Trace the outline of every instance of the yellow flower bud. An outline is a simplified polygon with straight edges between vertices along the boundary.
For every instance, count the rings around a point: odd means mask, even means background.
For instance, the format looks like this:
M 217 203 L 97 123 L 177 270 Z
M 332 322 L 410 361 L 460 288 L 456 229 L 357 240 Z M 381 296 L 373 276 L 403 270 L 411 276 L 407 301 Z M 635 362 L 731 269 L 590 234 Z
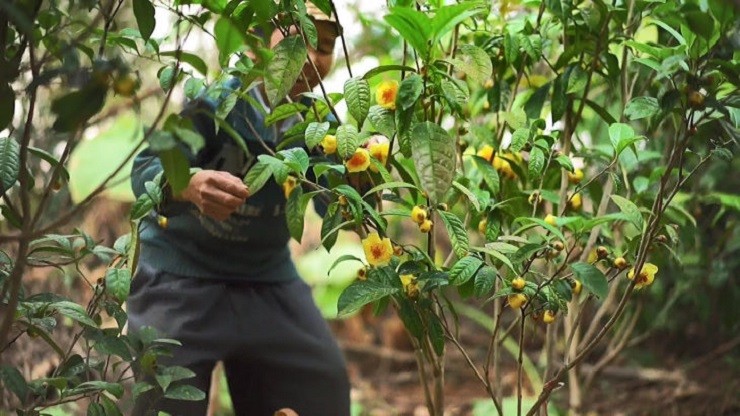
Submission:
M 568 171 L 567 175 L 569 183 L 573 184 L 577 184 L 581 182 L 583 180 L 584 176 L 584 172 L 580 169 L 576 168 L 573 173 L 569 172 Z
M 430 232 L 433 226 L 433 222 L 431 220 L 427 219 L 419 225 L 419 229 L 422 233 L 426 233 Z
M 478 224 L 478 230 L 481 234 L 485 234 L 487 227 L 487 223 L 488 223 L 486 218 L 483 218 Z
M 577 296 L 578 295 L 581 293 L 582 289 L 582 284 L 579 280 L 575 279 L 574 279 L 572 283 L 571 283 L 573 294 Z
M 162 215 L 158 215 L 157 217 L 157 221 L 159 226 L 164 229 L 168 228 L 168 219 L 167 217 Z
M 422 224 L 427 218 L 427 211 L 426 209 L 418 205 L 413 207 L 411 213 L 411 220 L 418 224 Z
M 557 223 L 558 217 L 551 214 L 549 214 L 545 217 L 544 221 L 548 224 L 552 226 L 557 226 Z
M 326 135 L 322 140 L 320 144 L 322 148 L 324 153 L 328 155 L 335 153 L 337 148 L 337 138 L 333 135 Z
M 629 265 L 624 257 L 618 257 L 614 260 L 613 265 L 614 267 L 620 270 L 623 270 Z
M 524 278 L 520 277 L 517 277 L 512 280 L 511 285 L 513 289 L 518 290 L 522 290 L 525 286 L 526 282 Z
M 285 198 L 288 199 L 290 195 L 296 187 L 297 185 L 297 180 L 296 178 L 292 176 L 288 176 L 285 181 L 282 185 L 284 193 Z
M 582 206 L 582 198 L 580 193 L 576 193 L 569 199 L 568 204 L 569 208 L 573 210 L 579 210 Z
M 543 315 L 542 319 L 545 324 L 549 324 L 555 321 L 555 317 L 556 313 L 550 310 L 546 310 Z
M 509 306 L 513 309 L 519 309 L 523 307 L 527 302 L 527 298 L 525 294 L 519 293 L 508 295 L 507 300 Z

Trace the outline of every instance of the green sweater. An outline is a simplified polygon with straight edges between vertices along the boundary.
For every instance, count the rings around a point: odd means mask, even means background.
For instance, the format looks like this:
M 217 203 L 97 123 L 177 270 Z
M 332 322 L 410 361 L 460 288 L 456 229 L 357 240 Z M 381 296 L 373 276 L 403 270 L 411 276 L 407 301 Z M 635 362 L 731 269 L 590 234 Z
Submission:
M 290 238 L 285 217 L 285 199 L 281 187 L 273 181 L 269 182 L 224 222 L 201 215 L 194 204 L 183 202 L 170 202 L 164 208 L 168 215 L 168 225 L 165 229 L 158 225 L 155 213 L 144 219 L 140 229 L 141 254 L 139 263 L 176 275 L 211 279 L 236 280 L 259 282 L 284 282 L 298 278 L 287 244 Z M 204 114 L 184 111 L 183 116 L 189 116 L 206 141 L 206 146 L 195 155 L 189 155 L 192 166 L 230 172 L 242 178 L 257 156 L 265 151 L 244 120 L 248 119 L 266 143 L 275 146 L 285 130 L 295 123 L 295 119 L 283 123 L 280 131 L 274 126 L 265 126 L 263 113 L 241 98 L 225 120 L 247 141 L 251 155 L 247 156 L 225 132 L 216 133 L 214 121 Z M 132 187 L 137 197 L 145 191 L 144 184 L 162 171 L 162 166 L 156 155 L 146 149 L 135 158 L 132 174 Z M 213 113 L 219 100 L 201 98 L 190 104 L 189 108 L 201 108 Z M 225 83 L 221 100 L 239 85 L 235 79 Z M 264 101 L 255 87 L 249 93 L 256 101 L 264 105 Z

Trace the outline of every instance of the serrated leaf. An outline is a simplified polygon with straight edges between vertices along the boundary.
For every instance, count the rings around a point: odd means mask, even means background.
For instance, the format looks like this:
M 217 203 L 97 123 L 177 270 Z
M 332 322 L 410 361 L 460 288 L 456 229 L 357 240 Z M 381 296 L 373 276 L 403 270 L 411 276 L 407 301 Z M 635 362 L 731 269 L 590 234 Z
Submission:
M 247 186 L 251 196 L 255 195 L 267 182 L 272 175 L 272 171 L 269 165 L 260 161 L 259 161 L 253 165 L 247 173 L 243 181 Z
M 521 150 L 526 145 L 529 140 L 530 136 L 530 129 L 526 128 L 520 128 L 515 130 L 511 138 L 510 150 L 513 152 L 517 152 Z
M 97 328 L 97 324 L 89 317 L 82 306 L 76 303 L 69 301 L 58 301 L 50 304 L 49 306 L 61 314 L 82 324 L 90 327 Z
M 347 159 L 352 156 L 360 145 L 362 144 L 363 136 L 359 135 L 356 127 L 351 124 L 343 124 L 337 128 L 336 136 L 337 140 L 337 154 L 343 159 Z
M 0 139 L 0 194 L 11 188 L 16 181 L 20 170 L 20 163 L 19 158 L 20 146 L 13 137 L 4 137 Z
M 485 266 L 476 273 L 474 283 L 474 290 L 475 296 L 480 297 L 484 297 L 490 293 L 494 286 L 497 273 L 495 269 L 489 266 Z
M 467 254 L 469 250 L 469 241 L 466 229 L 462 221 L 453 213 L 444 211 L 437 211 L 445 224 L 449 236 L 452 244 L 453 250 L 458 257 L 461 258 Z
M 306 127 L 305 134 L 305 140 L 306 146 L 310 149 L 319 145 L 328 132 L 330 127 L 330 122 L 312 122 Z
M 467 188 L 455 180 L 452 184 L 454 187 L 465 195 L 478 212 L 482 211 L 481 210 L 481 206 L 477 196 L 471 191 Z
M 368 114 L 368 118 L 375 129 L 380 133 L 389 138 L 394 136 L 396 130 L 394 114 L 391 110 L 386 109 L 377 105 L 375 105 L 370 107 Z
M 183 384 L 184 385 L 180 385 L 174 386 L 166 391 L 164 397 L 170 399 L 176 400 L 195 401 L 200 401 L 206 399 L 206 394 L 201 390 L 195 387 L 195 386 Z
M 287 166 L 294 172 L 301 175 L 305 175 L 308 169 L 309 165 L 309 158 L 307 152 L 302 148 L 299 147 L 282 150 L 277 154 L 283 156 L 286 167 Z
M 123 302 L 127 299 L 129 292 L 131 280 L 131 271 L 128 269 L 110 268 L 106 271 L 105 278 L 105 290 L 120 302 Z
M 274 106 L 282 100 L 294 85 L 300 74 L 306 59 L 307 51 L 305 44 L 300 36 L 289 36 L 280 41 L 273 50 L 274 54 L 272 59 L 268 64 L 265 73 L 265 88 L 269 102 Z
M 424 83 L 422 77 L 416 74 L 412 74 L 402 81 L 399 87 L 396 99 L 396 107 L 405 110 L 407 110 L 413 106 L 422 94 Z
M 643 226 L 643 219 L 639 209 L 634 203 L 627 199 L 619 195 L 611 195 L 611 198 L 614 203 L 619 206 L 621 212 L 636 226 L 638 230 L 642 230 Z
M 528 167 L 530 182 L 540 178 L 543 172 L 546 159 L 544 152 L 538 147 L 534 147 L 530 153 L 530 158 Z
M 490 189 L 492 193 L 497 194 L 500 188 L 500 179 L 497 171 L 493 167 L 490 162 L 478 156 L 473 156 L 473 159 L 478 170 L 482 175 L 484 180 Z
M 482 48 L 469 44 L 465 44 L 458 47 L 462 57 L 452 60 L 453 64 L 475 82 L 481 84 L 485 83 L 491 76 L 493 69 L 491 60 L 487 53 Z
M 59 163 L 59 160 L 48 152 L 42 149 L 30 146 L 27 149 L 29 153 L 42 159 L 48 163 L 54 168 L 60 170 L 61 176 L 65 181 L 69 181 L 70 175 L 68 171 L 65 166 Z M 2 147 L 2 143 L 0 143 L 0 150 Z M 2 157 L 0 155 L 0 160 Z M 2 153 L 1 149 L 0 153 Z M 0 165 L 2 165 L 1 161 Z
M 385 283 L 372 280 L 367 280 L 363 281 L 355 281 L 343 291 L 338 300 L 338 317 L 345 317 L 350 315 L 359 310 L 364 306 L 370 303 L 399 292 L 399 288 Z
M 157 153 L 159 158 L 160 158 L 166 179 L 170 185 L 174 194 L 178 194 L 186 188 L 190 180 L 190 167 L 188 159 L 179 148 L 174 148 Z
M 634 129 L 630 126 L 626 124 L 622 123 L 615 123 L 609 126 L 609 137 L 612 144 L 616 152 L 619 148 L 620 142 L 633 138 L 635 135 Z
M 225 17 L 221 17 L 214 26 L 214 35 L 216 39 L 216 43 L 219 53 L 219 60 L 222 64 L 227 62 L 229 57 L 235 52 L 239 50 L 244 43 L 245 39 L 242 33 L 231 20 Z
M 473 256 L 466 256 L 457 261 L 452 267 L 449 272 L 450 280 L 450 284 L 458 286 L 465 283 L 476 274 L 477 270 L 484 264 L 480 258 Z
M 0 369 L 0 379 L 5 389 L 14 393 L 18 397 L 21 402 L 25 402 L 26 397 L 29 391 L 28 386 L 23 376 L 17 368 L 9 366 L 2 366 Z
M 281 184 L 285 182 L 289 173 L 289 169 L 285 165 L 283 161 L 272 156 L 264 154 L 258 156 L 258 161 L 268 165 L 277 183 Z
M 636 97 L 631 100 L 630 101 L 625 108 L 624 115 L 630 120 L 635 120 L 650 117 L 660 112 L 660 105 L 656 97 L 652 97 L 644 96 L 642 97 Z
M 149 0 L 133 0 L 133 10 L 142 39 L 147 42 L 154 30 L 156 24 L 155 15 L 155 10 L 152 4 Z
M 338 235 L 338 231 L 337 227 L 343 222 L 343 216 L 339 204 L 335 202 L 329 205 L 326 213 L 323 218 L 321 228 L 321 242 L 324 248 L 329 252 L 336 242 Z
M 113 395 L 118 398 L 122 397 L 124 391 L 123 387 L 120 383 L 116 383 L 97 380 L 84 382 L 76 386 L 72 390 L 78 393 L 101 391 L 105 391 Z
M 289 102 L 281 105 L 275 108 L 265 119 L 265 125 L 269 126 L 279 121 L 287 118 L 304 111 L 308 108 L 303 104 L 299 102 Z
M 347 80 L 344 84 L 344 92 L 345 102 L 347 103 L 348 111 L 357 122 L 360 130 L 369 112 L 371 97 L 370 88 L 368 82 L 364 79 L 358 77 L 354 77 Z
M 305 211 L 307 204 L 303 204 L 302 201 L 303 192 L 300 186 L 297 186 L 289 195 L 286 205 L 286 216 L 288 228 L 291 236 L 293 238 L 300 243 L 304 228 Z
M 208 68 L 206 62 L 198 55 L 180 50 L 173 51 L 160 52 L 160 56 L 170 56 L 174 57 L 180 61 L 188 64 L 204 76 L 207 76 Z M 186 84 L 186 95 L 188 92 L 192 95 L 193 99 L 198 91 L 199 92 L 203 84 L 201 79 L 191 78 L 188 81 L 194 80 L 188 88 L 187 81 Z
M 608 283 L 606 278 L 602 272 L 599 269 L 592 265 L 587 263 L 575 263 L 571 265 L 571 267 L 574 273 L 585 288 L 600 298 L 605 298 L 608 293 Z
M 422 56 L 426 56 L 429 48 L 427 43 L 432 37 L 432 28 L 431 19 L 423 13 L 410 8 L 400 7 L 393 7 L 390 14 L 383 17 L 387 22 L 400 33 L 403 38 Z
M 456 151 L 454 142 L 447 132 L 438 125 L 429 121 L 415 124 L 411 130 L 410 141 L 413 152 L 413 161 L 422 187 L 432 201 L 436 202 L 441 200 L 451 185 L 455 170 L 456 158 Z

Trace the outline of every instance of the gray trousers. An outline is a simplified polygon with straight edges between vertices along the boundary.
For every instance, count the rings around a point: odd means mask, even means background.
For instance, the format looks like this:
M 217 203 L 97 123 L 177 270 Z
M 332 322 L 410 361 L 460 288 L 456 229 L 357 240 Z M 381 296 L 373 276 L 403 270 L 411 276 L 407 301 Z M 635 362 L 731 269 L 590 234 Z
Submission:
M 280 408 L 291 408 L 301 416 L 346 416 L 350 414 L 349 383 L 344 359 L 325 321 L 314 304 L 309 286 L 300 280 L 274 284 L 230 282 L 176 276 L 141 265 L 133 281 L 127 305 L 129 317 L 129 331 L 135 331 L 144 326 L 153 326 L 165 336 L 180 341 L 183 347 L 174 347 L 173 355 L 160 360 L 161 364 L 184 366 L 195 372 L 197 377 L 183 381 L 209 393 L 211 373 L 217 361 L 222 360 L 236 415 L 272 416 Z M 206 414 L 208 400 L 194 401 L 155 400 L 151 394 L 144 394 L 131 413 L 135 416 L 155 414 L 157 409 L 175 416 L 202 416 Z

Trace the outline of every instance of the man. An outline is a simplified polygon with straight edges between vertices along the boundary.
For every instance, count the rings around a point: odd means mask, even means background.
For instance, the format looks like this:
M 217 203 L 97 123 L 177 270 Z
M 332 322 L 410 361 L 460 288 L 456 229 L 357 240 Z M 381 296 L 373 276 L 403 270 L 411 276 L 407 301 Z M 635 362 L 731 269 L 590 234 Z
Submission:
M 173 195 L 164 208 L 179 215 L 170 214 L 166 227 L 159 226 L 155 218 L 147 218 L 142 225 L 140 260 L 128 302 L 129 328 L 134 332 L 145 326 L 151 326 L 182 343 L 162 364 L 184 366 L 195 372 L 196 378 L 184 381 L 208 393 L 213 366 L 222 360 L 237 415 L 269 416 L 280 408 L 291 408 L 302 416 L 344 416 L 349 414 L 349 384 L 344 361 L 328 327 L 312 300 L 310 288 L 300 279 L 291 260 L 287 244 L 289 237 L 284 212 L 285 198 L 279 186 L 272 181 L 253 197 L 241 180 L 251 161 L 221 128 L 217 135 L 214 121 L 203 114 L 212 113 L 218 103 L 204 98 L 189 106 L 183 114 L 191 118 L 208 143 L 191 161 L 202 170 L 192 175 L 189 185 L 180 195 Z M 256 102 L 267 108 L 262 88 L 251 88 L 248 93 L 254 100 L 239 100 L 226 120 L 246 140 L 252 157 L 265 151 L 263 145 L 276 146 L 283 134 L 297 120 L 286 120 L 279 126 L 265 126 L 263 114 L 250 104 Z M 291 93 L 292 97 L 315 86 L 331 67 L 333 47 L 338 31 L 335 24 L 309 3 L 319 34 L 319 47 L 308 52 L 319 73 L 308 63 L 304 68 L 305 77 L 297 82 Z M 133 414 L 137 416 L 160 410 L 175 415 L 205 415 L 208 400 L 194 402 L 157 399 L 151 393 L 137 402 Z M 146 149 L 136 159 L 131 177 L 136 195 L 144 193 L 144 183 L 162 171 L 161 162 Z M 239 86 L 235 79 L 225 83 L 223 96 Z M 277 30 L 272 34 L 271 47 L 281 40 L 282 34 Z

